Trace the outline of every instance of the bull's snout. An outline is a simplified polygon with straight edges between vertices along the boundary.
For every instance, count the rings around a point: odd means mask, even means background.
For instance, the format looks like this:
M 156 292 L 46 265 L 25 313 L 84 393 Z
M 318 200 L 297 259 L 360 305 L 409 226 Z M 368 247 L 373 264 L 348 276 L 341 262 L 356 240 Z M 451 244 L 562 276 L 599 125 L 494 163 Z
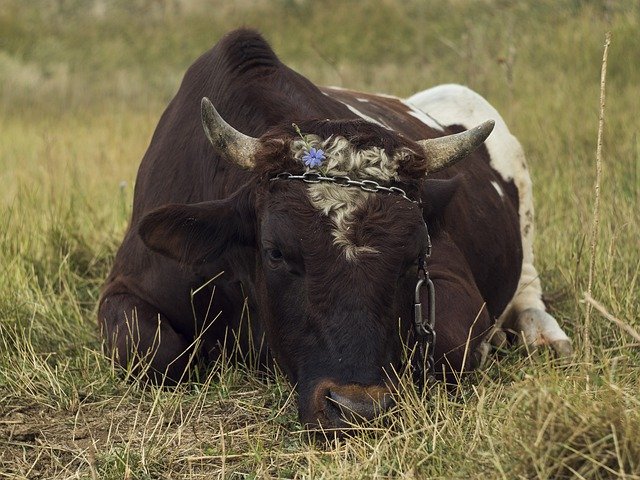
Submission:
M 392 400 L 390 394 L 371 395 L 367 389 L 362 389 L 364 392 L 354 391 L 340 393 L 340 389 L 330 389 L 327 398 L 341 413 L 343 417 L 348 418 L 352 416 L 354 420 L 361 419 L 370 420 L 388 409 L 391 405 Z
M 351 425 L 371 420 L 392 407 L 393 401 L 390 390 L 385 386 L 376 385 L 366 386 L 355 384 L 342 385 L 331 381 L 322 381 L 315 388 L 312 397 L 312 404 L 309 410 L 311 418 L 307 418 L 305 423 L 310 426 L 315 427 L 319 426 L 324 429 L 344 429 Z

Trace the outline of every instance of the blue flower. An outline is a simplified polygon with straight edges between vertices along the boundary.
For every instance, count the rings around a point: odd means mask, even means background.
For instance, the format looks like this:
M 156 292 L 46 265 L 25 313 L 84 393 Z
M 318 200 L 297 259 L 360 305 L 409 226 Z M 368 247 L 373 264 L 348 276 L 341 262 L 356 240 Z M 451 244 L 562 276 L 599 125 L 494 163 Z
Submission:
M 307 167 L 314 168 L 319 166 L 325 158 L 324 150 L 313 148 L 312 146 L 307 152 L 302 158 L 302 159 Z

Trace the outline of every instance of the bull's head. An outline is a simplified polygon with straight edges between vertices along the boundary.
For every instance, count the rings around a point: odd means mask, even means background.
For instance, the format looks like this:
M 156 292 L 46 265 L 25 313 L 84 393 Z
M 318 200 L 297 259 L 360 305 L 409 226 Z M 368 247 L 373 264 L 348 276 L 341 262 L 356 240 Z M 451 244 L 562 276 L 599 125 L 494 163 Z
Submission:
M 203 122 L 206 134 L 218 155 L 255 174 L 253 179 L 229 198 L 192 205 L 174 205 L 163 207 L 145 217 L 139 230 L 147 246 L 182 262 L 192 264 L 208 262 L 224 257 L 241 279 L 255 306 L 271 352 L 298 390 L 300 419 L 305 425 L 341 428 L 352 416 L 370 418 L 389 404 L 388 394 L 402 366 L 402 344 L 411 330 L 413 295 L 417 280 L 417 264 L 427 248 L 428 237 L 425 225 L 445 208 L 455 191 L 458 180 L 436 180 L 427 178 L 428 174 L 452 165 L 477 148 L 491 132 L 493 121 L 458 134 L 415 142 L 363 120 L 302 122 L 299 126 L 306 138 L 299 136 L 290 124 L 273 129 L 259 139 L 242 134 L 226 123 L 206 97 L 202 103 Z M 325 159 L 319 169 L 325 176 L 377 181 L 380 185 L 402 187 L 407 195 L 391 195 L 325 182 L 310 184 L 300 181 L 272 180 L 284 171 L 299 176 L 309 170 L 301 160 L 310 144 L 323 150 Z

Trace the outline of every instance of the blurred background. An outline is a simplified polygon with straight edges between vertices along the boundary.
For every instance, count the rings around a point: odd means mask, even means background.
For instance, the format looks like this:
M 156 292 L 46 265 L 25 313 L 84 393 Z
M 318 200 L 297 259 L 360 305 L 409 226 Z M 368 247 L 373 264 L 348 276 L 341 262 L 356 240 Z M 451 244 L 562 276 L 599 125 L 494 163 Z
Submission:
M 144 110 L 152 102 L 166 103 L 176 89 L 185 68 L 229 30 L 242 26 L 254 27 L 264 34 L 284 61 L 321 84 L 343 84 L 368 90 L 385 90 L 402 96 L 441 82 L 466 83 L 503 105 L 502 96 L 518 93 L 521 101 L 529 95 L 534 83 L 540 88 L 568 90 L 578 84 L 589 86 L 598 71 L 604 30 L 612 28 L 615 40 L 610 65 L 610 81 L 624 86 L 624 79 L 637 74 L 640 56 L 637 43 L 639 2 L 627 0 L 574 0 L 515 2 L 504 0 L 397 1 L 393 0 L 368 1 L 244 0 L 237 1 L 171 0 L 2 0 L 0 4 L 0 75 L 3 109 L 23 113 L 26 106 L 42 103 L 51 114 L 79 110 L 98 101 Z

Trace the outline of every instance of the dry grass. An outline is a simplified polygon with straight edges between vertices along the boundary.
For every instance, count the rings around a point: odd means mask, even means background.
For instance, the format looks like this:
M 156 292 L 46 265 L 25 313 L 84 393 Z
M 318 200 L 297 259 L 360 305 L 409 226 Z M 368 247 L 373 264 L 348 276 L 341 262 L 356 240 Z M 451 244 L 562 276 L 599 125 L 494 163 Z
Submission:
M 0 478 L 327 478 L 344 477 L 367 478 L 640 478 L 640 374 L 640 343 L 608 318 L 614 318 L 636 333 L 640 328 L 640 218 L 640 137 L 638 132 L 640 47 L 637 42 L 640 12 L 636 4 L 624 1 L 462 2 L 321 2 L 266 0 L 254 3 L 188 1 L 0 1 L 0 314 Z M 537 262 L 556 317 L 573 336 L 578 353 L 570 364 L 557 364 L 546 351 L 533 358 L 511 350 L 492 357 L 490 364 L 451 390 L 437 384 L 426 398 L 406 386 L 390 414 L 339 443 L 310 442 L 298 423 L 293 389 L 281 375 L 265 376 L 224 359 L 203 378 L 176 389 L 145 388 L 115 369 L 101 353 L 94 314 L 98 292 L 128 221 L 135 171 L 158 119 L 187 65 L 227 30 L 242 24 L 260 27 L 285 61 L 317 82 L 405 95 L 441 82 L 464 82 L 486 96 L 503 114 L 526 148 L 534 179 L 537 215 Z M 591 295 L 601 306 L 588 327 L 593 355 L 584 356 L 582 331 L 587 306 L 581 302 L 588 283 L 589 228 L 592 218 L 595 149 L 597 140 L 602 40 L 607 29 L 613 32 L 608 62 L 606 126 L 603 130 L 599 233 Z

